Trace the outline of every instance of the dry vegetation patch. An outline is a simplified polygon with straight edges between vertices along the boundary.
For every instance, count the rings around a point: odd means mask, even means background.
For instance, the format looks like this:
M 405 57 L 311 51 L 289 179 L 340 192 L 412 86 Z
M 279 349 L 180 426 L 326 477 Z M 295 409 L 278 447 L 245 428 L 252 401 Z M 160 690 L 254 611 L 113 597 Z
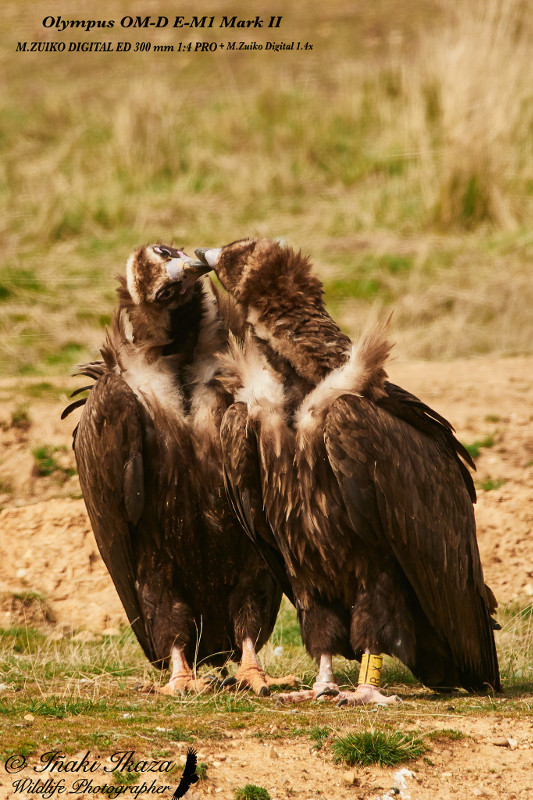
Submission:
M 474 0 L 465 4 L 380 1 L 328 8 L 315 2 L 287 10 L 283 21 L 288 37 L 312 40 L 315 48 L 297 61 L 291 52 L 253 54 L 225 51 L 205 57 L 148 53 L 111 58 L 106 54 L 20 54 L 13 71 L 13 42 L 5 41 L 0 52 L 8 79 L 2 86 L 1 148 L 4 166 L 0 188 L 4 241 L 0 271 L 0 372 L 7 374 L 63 374 L 75 363 L 96 356 L 113 301 L 113 277 L 135 245 L 174 237 L 178 245 L 221 244 L 243 235 L 281 237 L 312 255 L 327 283 L 329 302 L 349 331 L 360 330 L 371 317 L 393 308 L 404 354 L 415 357 L 446 358 L 491 352 L 509 355 L 532 352 L 531 236 L 526 227 L 531 208 L 533 96 L 532 28 L 527 3 Z M 43 0 L 23 8 L 8 2 L 18 35 L 53 41 L 55 29 L 37 30 L 49 10 Z M 106 8 L 115 18 L 147 11 L 135 0 L 132 6 L 117 2 Z M 228 31 L 213 28 L 209 36 L 223 44 Z M 247 43 L 257 39 L 258 33 L 245 29 L 237 35 Z M 152 31 L 154 43 L 169 39 L 168 31 Z M 184 15 L 198 12 L 189 1 L 181 10 Z M 211 13 L 227 11 L 217 0 Z M 121 32 L 135 42 L 139 31 Z M 269 14 L 264 2 L 255 12 Z M 201 33 L 185 34 L 194 42 Z

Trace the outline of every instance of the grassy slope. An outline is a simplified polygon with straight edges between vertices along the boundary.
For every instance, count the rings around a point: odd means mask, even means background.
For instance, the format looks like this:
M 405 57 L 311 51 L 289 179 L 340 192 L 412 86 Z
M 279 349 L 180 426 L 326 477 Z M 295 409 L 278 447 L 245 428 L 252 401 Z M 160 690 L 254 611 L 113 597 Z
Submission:
M 244 235 L 278 236 L 312 254 L 325 281 L 331 309 L 352 333 L 394 307 L 393 329 L 403 356 L 440 358 L 492 352 L 507 354 L 532 351 L 532 290 L 528 264 L 533 243 L 525 225 L 531 205 L 532 62 L 528 52 L 532 33 L 520 3 L 481 3 L 482 10 L 429 1 L 344 3 L 328 8 L 321 3 L 292 4 L 274 38 L 264 30 L 185 32 L 170 30 L 59 33 L 40 24 L 51 9 L 43 1 L 21 4 L 5 3 L 10 35 L 2 41 L 0 216 L 2 255 L 0 266 L 0 374 L 61 373 L 96 352 L 113 306 L 113 279 L 133 247 L 148 241 L 172 239 L 182 245 L 220 244 Z M 16 41 L 125 40 L 166 44 L 190 39 L 313 42 L 312 53 L 17 53 Z M 147 13 L 141 2 L 106 4 L 104 18 L 119 20 L 125 14 Z M 233 13 L 271 15 L 270 5 L 235 3 Z M 83 19 L 83 10 L 58 2 L 53 13 Z M 227 7 L 214 1 L 209 12 L 220 17 Z M 159 1 L 149 8 L 153 14 L 169 12 Z M 179 8 L 185 16 L 198 11 L 191 2 Z

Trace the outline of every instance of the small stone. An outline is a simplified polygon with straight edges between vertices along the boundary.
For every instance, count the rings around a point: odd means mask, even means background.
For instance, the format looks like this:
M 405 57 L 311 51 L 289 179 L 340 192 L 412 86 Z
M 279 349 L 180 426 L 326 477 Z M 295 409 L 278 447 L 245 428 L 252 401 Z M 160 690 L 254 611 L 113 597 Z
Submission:
M 269 758 L 273 759 L 277 759 L 279 758 L 279 754 L 275 749 L 274 747 L 271 747 L 268 753 Z
M 342 778 L 344 784 L 352 786 L 352 785 L 356 785 L 357 778 L 355 772 L 353 771 L 347 771 L 343 773 Z
M 4 683 L 0 683 L 0 692 L 3 692 L 10 689 L 10 686 Z
M 441 777 L 444 778 L 448 778 L 452 777 L 452 774 L 454 773 L 447 771 L 441 773 Z
M 508 737 L 500 737 L 492 740 L 492 744 L 496 746 L 503 747 L 507 747 L 513 750 L 517 749 L 518 745 L 518 741 L 516 739 Z
M 33 714 L 29 713 L 25 715 L 24 716 L 24 720 L 29 723 L 33 723 L 35 720 L 35 718 Z

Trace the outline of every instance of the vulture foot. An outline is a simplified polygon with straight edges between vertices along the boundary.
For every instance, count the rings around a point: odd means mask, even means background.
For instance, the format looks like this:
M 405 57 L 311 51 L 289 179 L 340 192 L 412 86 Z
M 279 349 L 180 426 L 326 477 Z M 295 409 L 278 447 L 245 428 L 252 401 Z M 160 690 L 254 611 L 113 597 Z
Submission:
M 295 703 L 319 699 L 333 699 L 338 697 L 340 693 L 338 685 L 333 681 L 325 681 L 317 680 L 313 685 L 312 689 L 289 692 L 276 695 L 276 702 L 281 703 Z
M 270 695 L 270 687 L 276 685 L 296 685 L 296 678 L 292 675 L 276 678 L 266 675 L 264 671 L 259 667 L 255 665 L 248 665 L 245 667 L 241 664 L 234 677 L 223 681 L 222 686 L 234 685 L 239 689 L 247 688 L 251 689 L 257 696 L 266 697 Z
M 336 699 L 338 706 L 348 705 L 352 706 L 375 703 L 379 705 L 386 705 L 400 703 L 401 699 L 397 695 L 387 696 L 383 695 L 376 687 L 368 684 L 360 684 L 355 691 L 340 691 Z
M 141 692 L 147 693 L 160 694 L 170 696 L 183 696 L 187 694 L 201 694 L 213 688 L 218 681 L 212 677 L 200 678 L 195 678 L 191 675 L 189 676 L 185 675 L 175 678 L 171 678 L 167 684 L 161 687 L 150 683 L 144 684 L 140 689 Z

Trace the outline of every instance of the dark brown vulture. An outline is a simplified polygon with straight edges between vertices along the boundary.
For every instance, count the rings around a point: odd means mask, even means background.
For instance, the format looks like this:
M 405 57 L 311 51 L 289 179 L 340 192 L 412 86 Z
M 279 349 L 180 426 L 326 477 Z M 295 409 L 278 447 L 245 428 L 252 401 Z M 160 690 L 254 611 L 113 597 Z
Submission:
M 214 354 L 227 346 L 228 333 L 212 282 L 197 280 L 207 269 L 170 246 L 156 245 L 137 249 L 127 261 L 127 279 L 120 278 L 118 307 L 102 351 L 104 361 L 86 365 L 81 373 L 95 379 L 73 438 L 82 492 L 98 545 L 135 633 L 148 659 L 160 668 L 172 665 L 172 673 L 164 693 L 200 690 L 206 682 L 196 680 L 192 665 L 203 663 L 224 664 L 229 657 L 242 660 L 236 676 L 238 683 L 266 695 L 271 681 L 260 668 L 255 652 L 267 641 L 274 626 L 282 593 L 225 499 L 219 433 L 220 422 L 231 398 L 217 379 L 218 363 Z M 65 410 L 64 415 L 85 401 L 80 400 Z
M 312 274 L 308 260 L 291 249 L 267 240 L 242 240 L 218 250 L 198 249 L 196 254 L 215 269 L 222 284 L 241 307 L 250 329 L 245 349 L 235 345 L 232 356 L 225 359 L 225 370 L 232 375 L 235 401 L 225 413 L 221 428 L 227 489 L 249 535 L 270 554 L 277 548 L 286 566 L 306 648 L 321 665 L 312 691 L 283 696 L 297 700 L 338 693 L 331 666 L 333 654 L 363 662 L 357 691 L 337 694 L 340 703 L 389 702 L 378 690 L 382 652 L 398 657 L 424 685 L 435 688 L 462 687 L 470 691 L 501 689 L 491 614 L 497 603 L 484 583 L 476 537 L 473 507 L 475 488 L 466 465 L 474 465 L 446 420 L 410 393 L 388 381 L 384 366 L 391 348 L 382 327 L 354 345 L 324 309 L 322 282 Z

